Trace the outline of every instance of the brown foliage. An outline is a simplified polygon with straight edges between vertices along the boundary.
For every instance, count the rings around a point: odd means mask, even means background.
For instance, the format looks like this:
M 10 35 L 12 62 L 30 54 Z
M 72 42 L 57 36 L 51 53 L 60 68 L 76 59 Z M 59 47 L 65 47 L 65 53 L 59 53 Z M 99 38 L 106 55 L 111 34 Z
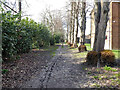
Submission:
M 69 42 L 66 43 L 71 47 L 74 45 Z
M 80 45 L 78 48 L 79 52 L 83 52 L 88 50 L 87 49 L 85 45 Z
M 102 62 L 107 63 L 114 63 L 115 61 L 115 57 L 114 53 L 110 50 L 105 50 L 101 51 L 101 58 Z
M 78 46 L 79 45 L 73 44 L 74 48 L 77 48 Z
M 91 52 L 88 52 L 86 59 L 89 64 L 95 64 L 93 65 L 97 64 L 98 56 L 98 52 L 94 51 L 89 51 Z
M 115 60 L 115 56 L 113 52 L 110 50 L 104 50 L 102 51 L 101 52 L 101 62 L 104 64 L 114 64 Z M 94 51 L 90 51 L 87 55 L 86 59 L 89 64 L 95 64 L 93 65 L 97 64 L 98 56 L 98 52 Z
M 77 48 L 78 46 L 79 45 L 71 44 L 71 48 Z
M 70 44 L 70 47 L 73 47 L 73 44 Z
M 70 45 L 70 42 L 67 42 L 68 45 Z

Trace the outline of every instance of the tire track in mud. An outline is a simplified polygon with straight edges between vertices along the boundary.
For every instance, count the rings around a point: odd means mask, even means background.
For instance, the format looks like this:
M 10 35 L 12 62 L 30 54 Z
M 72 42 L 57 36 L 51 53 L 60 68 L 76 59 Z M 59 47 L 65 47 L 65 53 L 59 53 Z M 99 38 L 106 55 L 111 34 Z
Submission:
M 42 69 L 42 71 L 35 76 L 36 77 L 31 78 L 31 80 L 25 83 L 24 86 L 20 86 L 21 89 L 21 87 L 24 88 L 47 88 L 47 83 L 48 83 L 50 78 L 55 65 L 56 65 L 61 55 L 60 56 L 61 52 L 61 46 L 58 46 L 60 47 L 56 50 L 56 54 L 50 61 L 46 66 L 46 68 Z

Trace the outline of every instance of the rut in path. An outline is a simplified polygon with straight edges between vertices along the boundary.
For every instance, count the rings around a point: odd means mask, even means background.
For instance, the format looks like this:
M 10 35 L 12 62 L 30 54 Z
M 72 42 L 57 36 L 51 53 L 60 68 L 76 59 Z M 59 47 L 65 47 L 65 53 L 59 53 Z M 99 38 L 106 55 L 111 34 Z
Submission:
M 53 57 L 47 65 L 45 69 L 41 70 L 43 71 L 41 72 L 29 81 L 24 84 L 25 85 L 20 87 L 25 88 L 80 88 L 91 87 L 90 84 L 97 82 L 91 78 L 87 75 L 85 69 L 84 71 L 85 66 L 82 61 L 83 61 L 83 58 L 77 59 L 76 60 L 72 54 L 76 52 L 70 52 L 67 46 L 65 44 L 63 49 L 61 46 L 56 50 L 56 56 Z

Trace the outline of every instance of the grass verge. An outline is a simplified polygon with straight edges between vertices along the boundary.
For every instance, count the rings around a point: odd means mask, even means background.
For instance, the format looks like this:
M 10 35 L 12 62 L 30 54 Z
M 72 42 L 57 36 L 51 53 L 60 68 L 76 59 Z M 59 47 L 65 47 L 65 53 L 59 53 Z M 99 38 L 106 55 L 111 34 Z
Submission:
M 90 44 L 86 43 L 85 46 L 86 46 L 88 51 L 91 51 L 92 49 Z
M 115 54 L 115 58 L 118 59 L 119 58 L 120 60 L 120 50 L 113 50 L 111 51 Z

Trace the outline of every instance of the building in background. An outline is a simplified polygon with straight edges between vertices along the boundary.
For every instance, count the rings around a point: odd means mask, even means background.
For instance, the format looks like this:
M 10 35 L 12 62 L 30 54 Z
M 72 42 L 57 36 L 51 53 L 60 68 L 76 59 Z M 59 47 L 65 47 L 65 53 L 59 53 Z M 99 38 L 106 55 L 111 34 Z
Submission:
M 111 49 L 109 50 L 116 49 L 120 49 L 120 2 L 110 2 L 110 7 L 109 16 L 109 20 L 107 24 L 106 32 L 105 43 L 104 49 Z M 94 14 L 94 8 L 91 12 L 91 48 L 93 48 L 94 41 L 95 35 L 95 29 Z
M 89 38 L 91 38 L 90 33 L 89 35 L 85 35 L 85 43 L 89 43 L 90 44 L 91 43 L 91 39 Z

